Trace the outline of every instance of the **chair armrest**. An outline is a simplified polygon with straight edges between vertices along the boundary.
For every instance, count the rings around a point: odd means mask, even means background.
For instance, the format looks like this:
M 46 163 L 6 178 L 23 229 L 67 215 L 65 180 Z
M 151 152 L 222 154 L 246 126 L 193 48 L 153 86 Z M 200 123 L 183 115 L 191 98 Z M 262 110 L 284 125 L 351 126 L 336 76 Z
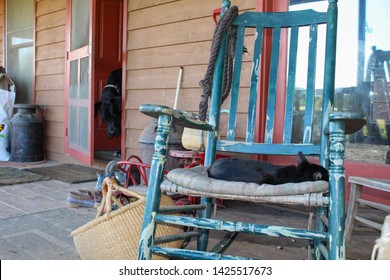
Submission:
M 196 129 L 208 131 L 214 131 L 214 126 L 194 118 L 195 114 L 181 110 L 174 109 L 170 107 L 161 105 L 149 104 L 142 104 L 139 108 L 140 112 L 151 117 L 158 119 L 161 114 L 169 115 L 173 117 L 173 124 L 176 125 Z
M 364 114 L 363 113 L 359 113 L 339 112 L 332 112 L 329 116 L 329 120 L 330 122 L 334 121 L 338 121 L 341 120 L 345 122 L 345 134 L 351 134 L 356 132 L 360 130 L 366 123 L 366 119 Z

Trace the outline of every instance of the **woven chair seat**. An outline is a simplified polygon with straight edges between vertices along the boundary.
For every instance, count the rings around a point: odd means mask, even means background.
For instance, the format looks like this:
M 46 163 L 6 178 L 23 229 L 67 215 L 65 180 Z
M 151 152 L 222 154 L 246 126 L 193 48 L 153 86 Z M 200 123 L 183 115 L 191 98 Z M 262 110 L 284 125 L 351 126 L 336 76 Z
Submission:
M 318 206 L 327 206 L 330 200 L 325 195 L 329 189 L 329 184 L 325 181 L 311 181 L 300 183 L 290 183 L 275 185 L 264 184 L 260 185 L 254 183 L 236 182 L 213 179 L 207 176 L 207 167 L 201 166 L 197 166 L 193 168 L 182 168 L 171 170 L 167 175 L 167 179 L 162 183 L 161 188 L 164 191 L 194 196 L 203 196 L 212 198 L 233 199 L 245 201 L 278 203 L 295 205 Z

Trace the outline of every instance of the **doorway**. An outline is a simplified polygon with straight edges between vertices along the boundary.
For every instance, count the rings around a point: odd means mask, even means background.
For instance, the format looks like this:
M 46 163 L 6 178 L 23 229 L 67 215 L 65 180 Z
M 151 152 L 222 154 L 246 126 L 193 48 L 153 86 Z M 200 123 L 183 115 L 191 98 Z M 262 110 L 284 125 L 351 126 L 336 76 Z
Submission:
M 94 79 L 95 97 L 95 102 L 100 100 L 101 94 L 111 71 L 122 67 L 123 17 L 123 0 L 97 0 L 95 24 L 96 31 L 94 34 L 94 67 L 95 75 Z M 115 137 L 109 138 L 106 132 L 106 127 L 99 116 L 95 116 L 94 129 L 94 149 L 95 159 L 106 160 L 113 159 L 115 154 L 120 154 L 121 148 L 121 135 Z
M 99 116 L 95 116 L 94 105 L 100 99 L 101 93 L 107 81 L 108 76 L 111 71 L 122 67 L 123 18 L 124 10 L 123 0 L 94 0 L 88 1 L 68 0 L 67 5 L 67 70 L 66 74 L 67 78 L 66 133 L 66 152 L 86 165 L 92 165 L 99 154 L 103 153 L 107 162 L 116 153 L 121 151 L 122 136 L 108 138 L 105 125 Z

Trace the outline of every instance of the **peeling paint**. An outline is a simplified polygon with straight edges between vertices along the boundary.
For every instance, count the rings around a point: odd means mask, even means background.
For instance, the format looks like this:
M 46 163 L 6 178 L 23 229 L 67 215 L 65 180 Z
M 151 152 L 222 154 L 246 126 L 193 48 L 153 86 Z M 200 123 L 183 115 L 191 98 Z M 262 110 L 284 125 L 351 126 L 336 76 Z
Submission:
M 306 126 L 304 134 L 304 142 L 308 142 L 310 139 L 312 131 L 312 127 L 310 126 Z
M 141 256 L 140 254 L 138 255 L 142 258 L 149 258 L 150 254 L 151 256 L 151 251 L 149 246 L 148 245 L 150 239 L 153 238 L 154 228 L 155 222 L 156 212 L 152 212 L 151 215 L 151 220 L 149 224 L 144 228 L 141 234 L 141 241 L 140 246 L 139 248 L 142 254 Z
M 344 172 L 342 173 L 337 173 L 333 174 L 334 177 L 336 181 L 340 181 L 338 180 L 345 178 L 345 173 Z
M 332 161 L 335 165 L 342 166 L 344 162 L 344 160 L 342 159 L 333 159 Z
M 343 143 L 337 142 L 339 143 L 333 143 L 331 146 L 331 150 L 334 152 L 344 152 L 345 150 Z
M 272 142 L 273 134 L 273 128 L 270 129 L 270 130 L 266 132 L 266 133 L 265 137 L 266 141 L 264 141 L 269 143 Z

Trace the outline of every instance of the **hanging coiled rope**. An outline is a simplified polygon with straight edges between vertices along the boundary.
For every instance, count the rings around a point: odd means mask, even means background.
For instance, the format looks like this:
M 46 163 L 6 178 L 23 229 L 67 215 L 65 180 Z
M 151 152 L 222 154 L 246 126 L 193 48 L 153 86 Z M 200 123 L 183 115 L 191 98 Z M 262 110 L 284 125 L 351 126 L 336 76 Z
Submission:
M 231 87 L 233 69 L 235 46 L 236 40 L 237 28 L 231 25 L 231 24 L 238 14 L 238 6 L 233 6 L 228 9 L 226 13 L 219 21 L 214 32 L 213 38 L 207 70 L 204 79 L 199 83 L 203 90 L 203 91 L 199 105 L 199 110 L 198 117 L 201 121 L 205 121 L 208 108 L 208 100 L 211 95 L 213 83 L 213 77 L 216 60 L 223 36 L 227 31 L 227 44 L 225 58 L 224 74 L 222 88 L 222 103 L 229 95 Z

